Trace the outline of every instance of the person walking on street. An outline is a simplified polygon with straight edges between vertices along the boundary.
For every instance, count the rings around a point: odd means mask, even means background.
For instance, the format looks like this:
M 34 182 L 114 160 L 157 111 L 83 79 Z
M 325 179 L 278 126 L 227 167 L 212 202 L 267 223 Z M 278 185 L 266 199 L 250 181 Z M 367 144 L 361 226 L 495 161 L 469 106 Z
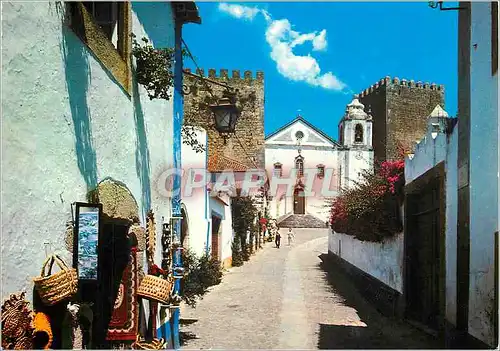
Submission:
M 279 232 L 279 227 L 277 231 L 276 230 L 275 242 L 277 249 L 278 247 L 279 249 L 280 245 L 281 236 Z
M 287 234 L 288 242 L 288 246 L 290 246 L 294 238 L 294 234 L 291 227 L 290 229 L 289 227 L 289 230 Z

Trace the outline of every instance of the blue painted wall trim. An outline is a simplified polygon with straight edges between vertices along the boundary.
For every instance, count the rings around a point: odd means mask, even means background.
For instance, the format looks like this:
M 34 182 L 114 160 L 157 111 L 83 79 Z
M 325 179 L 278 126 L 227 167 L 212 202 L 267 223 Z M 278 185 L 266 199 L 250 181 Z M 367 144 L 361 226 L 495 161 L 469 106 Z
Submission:
M 210 244 L 209 246 L 210 240 L 211 222 L 209 216 L 209 195 L 207 187 L 205 185 L 205 217 L 207 221 L 207 230 L 206 237 L 205 252 L 208 256 L 209 252 Z M 205 163 L 205 170 L 207 169 L 208 165 L 208 150 L 207 150 L 206 154 Z M 205 146 L 206 145 L 208 149 L 208 134 L 209 133 L 207 133 Z
M 175 27 L 175 60 L 174 77 L 174 106 L 173 129 L 173 164 L 175 169 L 181 169 L 181 131 L 183 119 L 183 99 L 182 90 L 183 76 L 182 69 L 183 65 L 182 48 L 182 23 L 176 20 Z M 175 217 L 181 217 L 181 175 L 176 173 L 173 180 L 173 185 L 174 193 L 172 197 L 172 215 Z M 179 322 L 180 316 L 179 309 L 174 309 L 172 317 L 172 330 L 173 345 L 174 349 L 180 349 L 179 328 Z M 173 232 L 175 236 L 175 240 L 180 242 L 181 220 L 175 220 L 174 225 Z M 174 253 L 173 262 L 175 266 L 182 266 L 180 251 L 178 250 Z M 174 287 L 174 294 L 180 292 L 180 280 L 176 279 Z
M 183 120 L 183 102 L 182 88 L 183 78 L 182 69 L 183 65 L 182 52 L 182 23 L 179 21 L 175 21 L 175 55 L 174 78 L 173 111 L 172 139 L 173 143 L 173 167 L 176 169 L 182 169 L 181 156 L 181 131 Z M 180 332 L 179 327 L 180 313 L 179 309 L 170 309 L 171 313 L 170 320 L 157 328 L 157 336 L 165 339 L 166 343 L 166 348 L 180 349 Z M 173 176 L 173 193 L 171 201 L 172 213 L 172 217 L 181 217 L 181 175 L 176 173 Z M 172 229 L 175 241 L 180 241 L 181 224 L 181 220 L 174 220 Z M 173 262 L 174 266 L 182 266 L 180 250 L 173 253 Z M 174 293 L 179 293 L 180 287 L 180 281 L 176 278 L 174 288 Z

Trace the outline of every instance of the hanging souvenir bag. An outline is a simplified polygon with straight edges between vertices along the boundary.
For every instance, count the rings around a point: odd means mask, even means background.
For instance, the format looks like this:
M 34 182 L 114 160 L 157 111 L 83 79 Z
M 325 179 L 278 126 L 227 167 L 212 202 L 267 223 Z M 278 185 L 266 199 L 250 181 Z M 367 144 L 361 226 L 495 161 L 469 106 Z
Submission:
M 39 312 L 34 315 L 33 326 L 34 328 L 33 335 L 37 348 L 49 349 L 52 343 L 53 339 L 53 335 L 51 326 L 50 321 L 48 317 L 45 313 Z
M 78 278 L 76 269 L 68 267 L 60 257 L 56 255 L 52 255 L 47 258 L 42 267 L 41 276 L 33 279 L 34 281 L 35 287 L 42 301 L 47 305 L 53 305 L 66 299 L 76 294 L 78 287 Z M 55 261 L 61 270 L 57 273 L 51 274 L 52 268 Z M 48 272 L 45 272 L 47 265 L 49 265 Z

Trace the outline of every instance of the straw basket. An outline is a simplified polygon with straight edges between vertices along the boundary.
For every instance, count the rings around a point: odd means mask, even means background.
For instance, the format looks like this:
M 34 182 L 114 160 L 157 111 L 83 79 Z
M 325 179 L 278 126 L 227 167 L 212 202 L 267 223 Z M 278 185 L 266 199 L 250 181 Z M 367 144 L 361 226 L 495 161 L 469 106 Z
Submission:
M 48 305 L 53 305 L 76 294 L 78 287 L 78 278 L 76 269 L 72 268 L 70 269 L 58 255 L 50 255 L 44 263 L 41 273 L 41 276 L 33 279 L 34 281 L 35 287 L 42 301 Z M 55 261 L 61 270 L 58 272 L 51 275 L 52 267 Z M 47 274 L 45 273 L 45 269 L 50 260 L 50 265 Z
M 137 291 L 137 295 L 164 303 L 168 303 L 169 298 L 172 290 L 173 284 L 173 279 L 165 279 L 151 275 L 146 275 L 143 279 Z
M 10 298 L 3 303 L 1 310 L 1 329 L 2 339 L 16 339 L 20 338 L 30 330 L 33 318 L 33 312 L 28 308 L 29 304 L 25 299 L 25 293 L 23 292 L 17 294 L 11 294 Z
M 158 339 L 154 338 L 151 342 L 148 342 L 143 338 L 138 335 L 136 340 L 132 345 L 132 349 L 141 350 L 160 350 L 165 348 L 165 340 L 163 339 Z

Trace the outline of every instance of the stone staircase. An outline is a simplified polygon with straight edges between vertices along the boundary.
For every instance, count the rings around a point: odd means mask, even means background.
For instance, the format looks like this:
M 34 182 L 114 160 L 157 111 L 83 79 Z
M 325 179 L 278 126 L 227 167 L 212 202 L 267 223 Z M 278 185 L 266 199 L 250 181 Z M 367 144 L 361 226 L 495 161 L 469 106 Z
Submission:
M 292 215 L 287 215 L 280 217 L 277 221 L 278 226 L 282 228 L 327 228 L 326 222 L 312 215 L 308 214 L 290 214 Z

